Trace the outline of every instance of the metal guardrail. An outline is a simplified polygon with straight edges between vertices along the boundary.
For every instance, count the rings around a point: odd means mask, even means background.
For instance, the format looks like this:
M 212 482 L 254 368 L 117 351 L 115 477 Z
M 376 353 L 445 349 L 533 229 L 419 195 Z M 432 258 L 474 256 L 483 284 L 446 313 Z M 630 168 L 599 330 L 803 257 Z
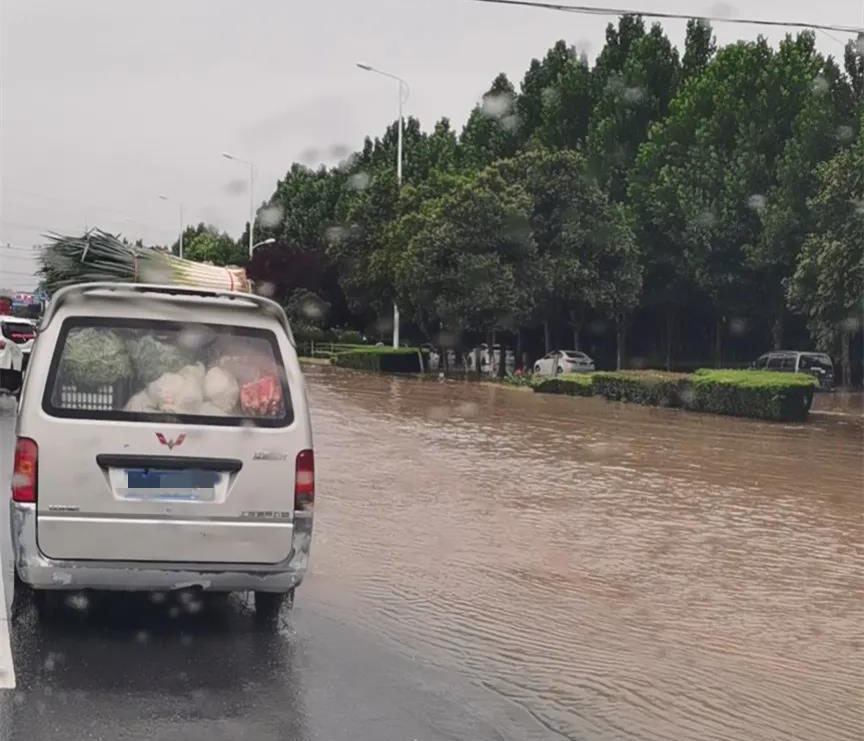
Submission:
M 338 353 L 356 349 L 363 349 L 375 346 L 357 344 L 311 341 L 305 341 L 297 343 L 298 355 L 305 357 L 329 358 Z

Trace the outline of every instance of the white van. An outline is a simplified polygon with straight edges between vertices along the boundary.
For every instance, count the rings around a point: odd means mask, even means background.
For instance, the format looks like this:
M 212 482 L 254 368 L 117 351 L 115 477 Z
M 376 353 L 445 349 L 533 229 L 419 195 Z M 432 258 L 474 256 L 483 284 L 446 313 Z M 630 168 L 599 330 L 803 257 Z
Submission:
M 48 590 L 115 590 L 166 591 L 190 588 L 219 592 L 253 590 L 258 615 L 271 617 L 291 601 L 307 567 L 313 521 L 314 467 L 311 430 L 304 384 L 287 318 L 278 304 L 258 296 L 175 287 L 95 283 L 65 288 L 56 294 L 42 322 L 19 404 L 11 512 L 17 590 L 44 603 Z

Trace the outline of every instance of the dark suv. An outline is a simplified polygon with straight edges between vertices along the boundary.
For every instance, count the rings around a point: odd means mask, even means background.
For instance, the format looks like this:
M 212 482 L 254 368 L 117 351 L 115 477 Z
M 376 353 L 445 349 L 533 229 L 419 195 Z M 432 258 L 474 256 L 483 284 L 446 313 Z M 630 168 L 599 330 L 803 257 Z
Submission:
M 791 351 L 774 351 L 762 355 L 753 365 L 753 369 L 786 372 L 800 372 L 810 374 L 817 379 L 819 387 L 826 390 L 832 388 L 834 383 L 834 367 L 830 356 L 824 353 Z

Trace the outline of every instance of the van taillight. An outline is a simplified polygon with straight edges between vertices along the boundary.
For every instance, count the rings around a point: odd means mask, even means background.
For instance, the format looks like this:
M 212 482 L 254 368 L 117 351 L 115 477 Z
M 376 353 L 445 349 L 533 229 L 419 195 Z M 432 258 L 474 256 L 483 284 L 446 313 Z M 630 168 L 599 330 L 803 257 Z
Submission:
M 35 503 L 37 488 L 37 469 L 38 447 L 35 441 L 27 438 L 19 437 L 16 445 L 12 483 L 12 496 L 14 501 L 18 502 Z
M 296 457 L 294 508 L 296 511 L 312 510 L 314 504 L 315 494 L 314 459 L 313 450 L 302 450 Z

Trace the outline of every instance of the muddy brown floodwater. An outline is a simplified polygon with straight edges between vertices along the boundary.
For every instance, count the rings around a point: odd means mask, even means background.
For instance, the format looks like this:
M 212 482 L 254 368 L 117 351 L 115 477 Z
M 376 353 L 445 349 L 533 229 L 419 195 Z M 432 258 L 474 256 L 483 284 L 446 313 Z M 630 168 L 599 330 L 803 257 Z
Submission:
M 406 652 L 461 669 L 468 677 L 529 710 L 542 725 L 539 738 L 714 740 L 794 739 L 824 741 L 864 738 L 864 656 L 862 652 L 864 419 L 856 414 L 816 414 L 807 425 L 786 425 L 535 394 L 494 386 L 400 378 L 308 367 L 319 474 L 319 500 L 309 593 L 395 641 Z

